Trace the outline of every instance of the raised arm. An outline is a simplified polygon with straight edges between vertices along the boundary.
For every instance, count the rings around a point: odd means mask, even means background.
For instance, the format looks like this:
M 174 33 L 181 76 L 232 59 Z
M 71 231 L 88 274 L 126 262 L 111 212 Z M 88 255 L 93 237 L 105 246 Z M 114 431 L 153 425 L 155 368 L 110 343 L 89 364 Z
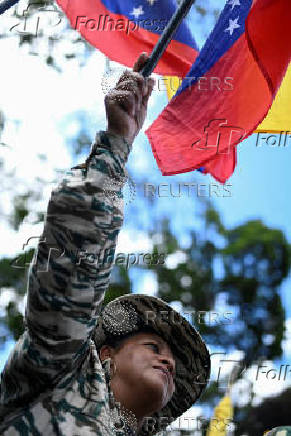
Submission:
M 42 237 L 29 270 L 28 294 L 25 318 L 25 332 L 12 351 L 1 376 L 0 407 L 0 416 L 16 408 L 25 401 L 29 402 L 42 392 L 51 387 L 68 371 L 73 372 L 86 356 L 89 339 L 94 331 L 104 294 L 108 286 L 118 234 L 123 220 L 123 214 L 120 202 L 114 203 L 107 191 L 114 190 L 121 196 L 121 189 L 126 179 L 124 167 L 133 141 L 145 119 L 147 103 L 153 87 L 153 80 L 147 81 L 137 73 L 148 57 L 143 54 L 137 62 L 132 73 L 128 71 L 122 75 L 115 89 L 105 97 L 105 103 L 108 123 L 107 131 L 98 133 L 86 164 L 76 167 L 52 193 L 49 203 Z

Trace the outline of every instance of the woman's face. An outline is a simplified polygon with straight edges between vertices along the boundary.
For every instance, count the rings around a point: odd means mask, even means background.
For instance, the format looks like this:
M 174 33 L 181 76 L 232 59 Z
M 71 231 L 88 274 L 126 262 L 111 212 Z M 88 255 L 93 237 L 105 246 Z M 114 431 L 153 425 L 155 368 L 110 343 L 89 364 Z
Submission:
M 175 361 L 170 348 L 164 340 L 158 335 L 154 333 L 150 333 L 140 332 L 130 337 L 122 342 L 121 346 L 114 350 L 112 356 L 114 363 L 115 373 L 112 378 L 111 384 L 116 400 L 126 405 L 131 411 L 135 405 L 137 414 L 142 416 L 142 408 L 144 407 L 146 413 L 155 412 L 163 408 L 171 398 L 174 392 L 175 388 L 174 378 L 175 374 Z M 141 412 L 137 412 L 138 408 Z

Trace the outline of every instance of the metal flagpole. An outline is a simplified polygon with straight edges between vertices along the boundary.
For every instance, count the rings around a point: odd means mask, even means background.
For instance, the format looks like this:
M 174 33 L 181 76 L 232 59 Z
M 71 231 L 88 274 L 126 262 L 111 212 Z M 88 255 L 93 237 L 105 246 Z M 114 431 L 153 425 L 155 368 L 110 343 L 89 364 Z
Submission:
M 0 2 L 0 15 L 2 14 L 11 7 L 18 3 L 20 1 L 18 0 L 5 0 Z
M 147 62 L 141 71 L 141 74 L 145 77 L 150 76 L 167 47 L 171 40 L 174 34 L 184 17 L 185 17 L 196 0 L 183 0 L 177 9 L 166 27 L 163 32 L 159 40 L 155 46 Z

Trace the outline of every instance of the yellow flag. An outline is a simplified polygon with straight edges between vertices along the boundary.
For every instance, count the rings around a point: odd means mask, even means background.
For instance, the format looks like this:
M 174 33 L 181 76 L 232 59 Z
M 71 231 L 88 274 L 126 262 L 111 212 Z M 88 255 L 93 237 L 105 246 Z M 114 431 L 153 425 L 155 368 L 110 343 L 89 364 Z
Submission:
M 225 436 L 229 425 L 233 418 L 233 407 L 232 402 L 230 396 L 226 395 L 218 404 L 214 411 L 214 415 L 211 420 L 207 432 L 207 436 Z
M 182 79 L 178 77 L 174 76 L 165 76 L 165 83 L 167 92 L 168 100 L 170 101 L 173 96 L 174 96 L 182 81 Z
M 290 115 L 291 99 L 291 63 L 283 80 L 272 106 L 269 111 L 266 117 L 263 121 L 258 127 L 256 132 L 279 133 L 286 133 L 290 134 L 291 130 L 291 119 Z M 165 76 L 165 83 L 167 91 L 167 95 L 169 100 L 170 101 L 174 94 L 175 94 L 181 83 L 182 79 L 177 77 L 171 76 Z

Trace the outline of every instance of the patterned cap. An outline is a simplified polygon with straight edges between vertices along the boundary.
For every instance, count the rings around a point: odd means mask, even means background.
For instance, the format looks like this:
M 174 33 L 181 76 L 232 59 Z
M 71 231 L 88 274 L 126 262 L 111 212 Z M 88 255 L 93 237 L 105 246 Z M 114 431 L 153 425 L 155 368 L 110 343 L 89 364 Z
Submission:
M 193 405 L 196 400 L 200 397 L 206 386 L 210 375 L 210 356 L 204 342 L 194 327 L 182 316 L 167 304 L 158 298 L 142 294 L 126 294 L 112 301 L 103 309 L 96 328 L 94 340 L 98 350 L 103 345 L 123 336 L 149 328 L 163 338 L 171 348 L 176 362 L 175 391 L 171 399 L 163 409 L 145 420 L 145 423 L 138 436 L 151 436 L 164 429 Z

